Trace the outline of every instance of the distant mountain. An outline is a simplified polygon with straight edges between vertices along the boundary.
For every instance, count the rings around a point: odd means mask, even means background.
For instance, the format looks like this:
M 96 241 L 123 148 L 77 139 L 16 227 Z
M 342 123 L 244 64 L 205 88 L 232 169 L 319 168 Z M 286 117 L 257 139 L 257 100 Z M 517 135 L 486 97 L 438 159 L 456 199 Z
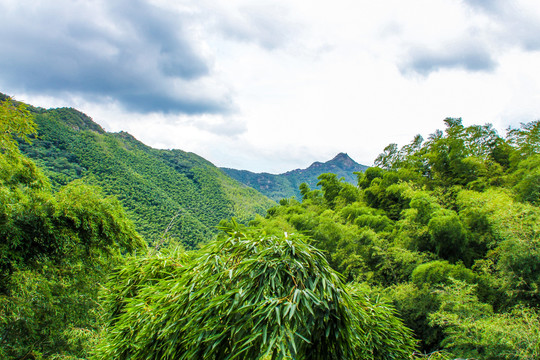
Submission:
M 300 198 L 299 185 L 304 182 L 308 184 L 311 189 L 317 188 L 317 177 L 323 173 L 333 173 L 337 174 L 339 178 L 343 177 L 347 182 L 357 185 L 357 177 L 353 172 L 361 172 L 368 168 L 368 166 L 358 164 L 345 153 L 340 153 L 331 160 L 326 162 L 316 162 L 305 169 L 297 169 L 281 174 L 255 173 L 244 170 L 238 170 L 227 168 L 221 168 L 225 173 L 232 178 L 237 180 L 242 183 L 255 189 L 270 198 L 277 201 L 284 198 L 289 198 L 293 196 Z
M 100 186 L 107 195 L 115 195 L 130 214 L 141 234 L 151 243 L 159 240 L 168 228 L 167 236 L 175 238 L 191 248 L 213 236 L 220 220 L 235 217 L 240 221 L 248 221 L 258 213 L 262 214 L 275 203 L 263 195 L 227 176 L 211 163 L 199 156 L 178 150 L 158 150 L 145 145 L 126 132 L 108 133 L 85 114 L 71 108 L 48 109 L 31 108 L 40 131 L 31 144 L 21 142 L 20 147 L 22 152 L 34 160 L 50 178 L 55 188 L 77 179 L 86 183 Z

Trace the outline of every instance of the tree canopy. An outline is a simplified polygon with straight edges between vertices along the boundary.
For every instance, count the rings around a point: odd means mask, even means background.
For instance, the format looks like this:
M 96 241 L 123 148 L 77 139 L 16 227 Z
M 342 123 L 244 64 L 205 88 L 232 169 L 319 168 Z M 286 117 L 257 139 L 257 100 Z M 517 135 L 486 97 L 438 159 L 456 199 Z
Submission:
M 69 356 L 84 356 L 90 350 L 91 338 L 95 338 L 102 325 L 96 301 L 100 282 L 110 268 L 121 259 L 122 254 L 145 249 L 146 245 L 116 199 L 103 197 L 99 189 L 74 182 L 53 193 L 49 181 L 32 161 L 20 154 L 17 145 L 17 140 L 29 141 L 29 136 L 35 133 L 36 129 L 30 114 L 24 107 L 8 99 L 0 104 L 1 125 L 0 178 L 0 357 L 7 359 L 36 358 L 58 354 Z
M 118 271 L 109 283 L 106 299 L 109 317 L 109 326 L 99 358 L 132 359 L 287 359 L 391 359 L 406 358 L 414 350 L 414 341 L 409 331 L 396 316 L 390 305 L 377 298 L 372 298 L 366 288 L 346 286 L 339 275 L 331 269 L 322 253 L 307 243 L 303 236 L 284 233 L 277 235 L 266 234 L 263 229 L 242 227 L 233 222 L 224 226 L 225 235 L 207 245 L 192 262 L 187 262 L 183 254 L 175 254 L 157 259 L 133 259 L 132 263 Z
M 400 148 L 395 144 L 389 145 L 377 159 L 376 166 L 358 174 L 358 187 L 351 187 L 333 174 L 324 174 L 319 177 L 321 190 L 312 190 L 305 184 L 300 186 L 302 199 L 287 199 L 268 211 L 266 217 L 258 217 L 253 224 L 272 231 L 283 229 L 289 232 L 299 232 L 311 238 L 313 245 L 324 252 L 332 268 L 343 274 L 347 282 L 367 286 L 374 292 L 391 299 L 399 315 L 420 341 L 419 351 L 447 358 L 462 357 L 508 359 L 534 359 L 540 346 L 540 336 L 533 330 L 538 318 L 540 275 L 538 246 L 540 218 L 538 170 L 538 121 L 521 125 L 519 129 L 509 129 L 505 137 L 501 137 L 490 125 L 464 126 L 461 119 L 447 118 L 445 131 L 437 131 L 424 141 L 422 136 L 416 136 L 411 143 Z

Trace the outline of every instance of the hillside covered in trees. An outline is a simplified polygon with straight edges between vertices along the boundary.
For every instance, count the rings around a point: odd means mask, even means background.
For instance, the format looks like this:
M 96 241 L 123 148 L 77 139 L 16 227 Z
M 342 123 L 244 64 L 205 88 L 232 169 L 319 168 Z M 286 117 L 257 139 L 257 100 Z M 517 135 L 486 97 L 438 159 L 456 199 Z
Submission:
M 155 243 L 166 230 L 169 241 L 179 241 L 189 248 L 212 238 L 217 232 L 216 227 L 221 219 L 233 217 L 246 222 L 256 214 L 264 214 L 265 210 L 273 205 L 272 201 L 250 188 L 243 185 L 228 177 L 212 164 L 199 156 L 179 150 L 158 150 L 145 145 L 126 132 L 108 133 L 86 115 L 72 108 L 44 109 L 29 107 L 37 125 L 38 133 L 32 137 L 32 143 L 19 142 L 21 151 L 36 162 L 50 179 L 54 189 L 80 178 L 86 184 L 99 186 L 108 195 L 115 195 L 132 218 L 138 230 L 150 243 Z
M 210 236 L 203 247 L 193 251 L 177 245 L 194 243 L 197 232 L 173 242 L 164 237 L 161 248 L 148 248 L 144 237 L 136 233 L 137 213 L 123 205 L 123 199 L 107 196 L 107 184 L 92 179 L 89 169 L 98 169 L 117 185 L 131 176 L 144 183 L 144 174 L 159 177 L 157 172 L 142 173 L 143 166 L 123 168 L 123 172 L 106 172 L 119 164 L 117 156 L 129 157 L 131 165 L 141 161 L 131 153 L 170 164 L 162 155 L 177 153 L 148 149 L 125 134 L 107 134 L 71 113 L 69 122 L 59 122 L 49 111 L 31 109 L 7 99 L 0 104 L 0 357 L 8 359 L 322 359 L 537 359 L 540 354 L 540 166 L 540 120 L 528 123 L 501 136 L 489 125 L 464 127 L 460 119 L 446 118 L 445 130 L 432 133 L 425 141 L 419 135 L 407 146 L 389 145 L 375 161 L 376 166 L 357 174 L 357 185 L 346 182 L 329 172 L 319 176 L 317 190 L 304 183 L 299 186 L 301 198 L 284 199 L 245 226 L 224 215 L 217 235 Z M 68 163 L 64 178 L 47 163 L 61 163 L 63 146 L 75 142 L 91 153 L 106 153 L 101 164 L 92 164 L 81 151 Z M 39 125 L 58 129 L 59 143 L 54 136 L 37 138 L 34 116 Z M 49 155 L 35 156 L 35 162 L 21 152 L 19 146 L 27 153 L 52 149 Z M 199 204 L 210 207 L 210 198 Z

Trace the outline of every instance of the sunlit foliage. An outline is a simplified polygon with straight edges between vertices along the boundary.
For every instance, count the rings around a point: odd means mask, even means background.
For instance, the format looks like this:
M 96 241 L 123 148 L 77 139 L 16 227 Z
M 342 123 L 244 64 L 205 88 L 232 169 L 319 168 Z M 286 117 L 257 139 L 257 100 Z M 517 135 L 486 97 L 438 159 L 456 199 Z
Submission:
M 106 359 L 278 359 L 393 359 L 404 358 L 413 351 L 414 342 L 409 332 L 396 317 L 392 306 L 378 297 L 372 297 L 365 288 L 346 286 L 338 274 L 331 269 L 322 253 L 308 244 L 305 238 L 294 234 L 268 235 L 260 228 L 243 228 L 232 222 L 223 228 L 226 234 L 203 249 L 192 262 L 186 261 L 186 256 L 180 253 L 148 259 L 135 259 L 119 270 L 109 283 L 106 299 L 109 317 L 109 325 L 99 358 Z

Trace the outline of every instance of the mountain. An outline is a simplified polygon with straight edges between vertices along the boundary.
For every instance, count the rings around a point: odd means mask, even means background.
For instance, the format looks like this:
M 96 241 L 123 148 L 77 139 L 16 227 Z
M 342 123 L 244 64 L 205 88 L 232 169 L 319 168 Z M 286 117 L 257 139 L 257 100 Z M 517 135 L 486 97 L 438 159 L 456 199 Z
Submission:
M 234 217 L 241 222 L 249 221 L 257 213 L 262 214 L 275 203 L 263 195 L 227 176 L 218 168 L 198 155 L 178 150 L 158 150 L 145 145 L 126 132 L 112 133 L 107 132 L 84 113 L 71 108 L 46 109 L 29 107 L 35 116 L 39 132 L 31 144 L 20 142 L 20 150 L 32 159 L 45 171 L 55 189 L 74 180 L 102 187 L 104 194 L 116 196 L 129 213 L 139 231 L 151 245 L 166 237 L 170 241 L 180 241 L 188 248 L 194 248 L 199 243 L 213 237 L 220 220 Z
M 270 198 L 277 201 L 284 198 L 289 198 L 293 196 L 301 198 L 299 189 L 299 185 L 304 182 L 308 184 L 311 189 L 317 188 L 318 176 L 323 173 L 334 173 L 338 175 L 338 178 L 343 177 L 345 181 L 357 185 L 357 177 L 353 172 L 363 172 L 369 166 L 358 164 L 345 153 L 340 153 L 331 160 L 326 162 L 315 162 L 306 169 L 297 169 L 281 174 L 255 173 L 244 170 L 238 170 L 227 168 L 221 168 L 225 173 L 232 178 L 242 183 L 255 189 Z

